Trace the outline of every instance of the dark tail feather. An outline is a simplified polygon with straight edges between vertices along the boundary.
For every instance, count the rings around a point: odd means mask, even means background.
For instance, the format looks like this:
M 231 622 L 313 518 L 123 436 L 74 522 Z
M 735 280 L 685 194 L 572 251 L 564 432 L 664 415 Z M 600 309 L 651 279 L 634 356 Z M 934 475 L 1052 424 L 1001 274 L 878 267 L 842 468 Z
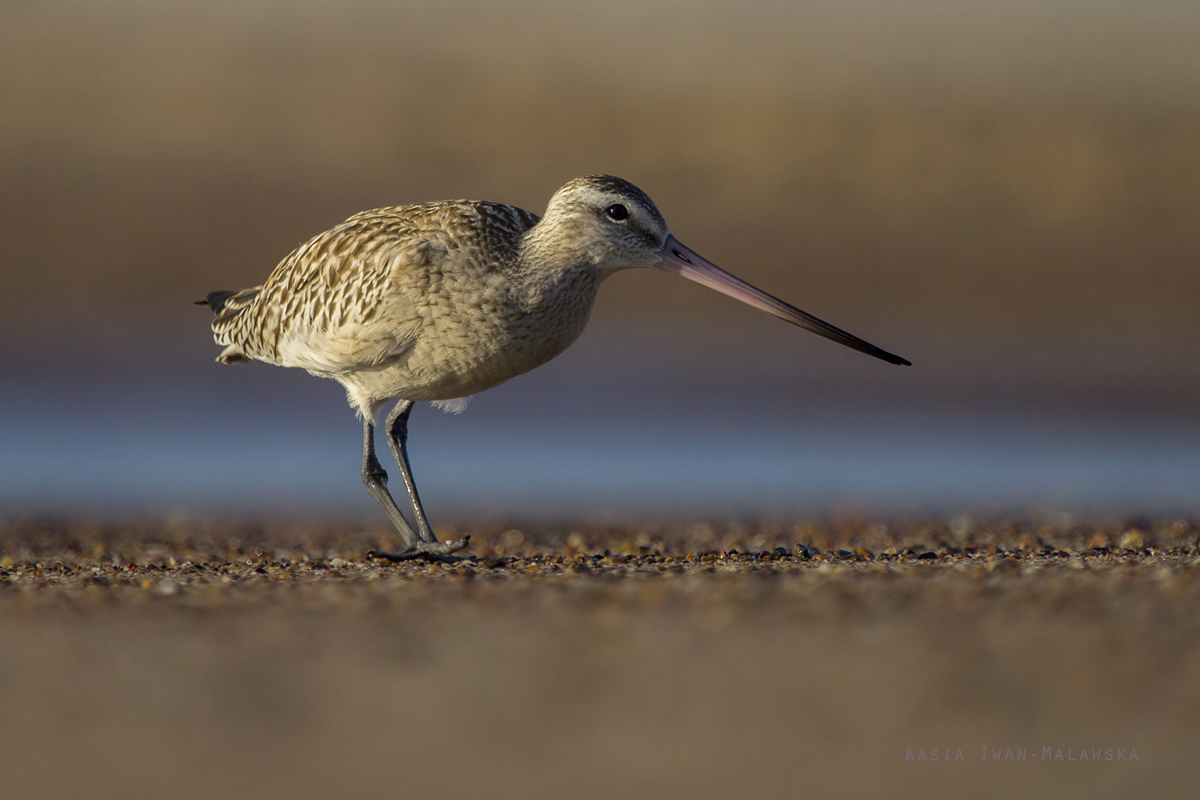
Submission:
M 195 305 L 208 305 L 214 313 L 219 313 L 223 308 L 227 299 L 239 293 L 238 291 L 222 290 L 209 292 L 204 300 L 194 301 Z

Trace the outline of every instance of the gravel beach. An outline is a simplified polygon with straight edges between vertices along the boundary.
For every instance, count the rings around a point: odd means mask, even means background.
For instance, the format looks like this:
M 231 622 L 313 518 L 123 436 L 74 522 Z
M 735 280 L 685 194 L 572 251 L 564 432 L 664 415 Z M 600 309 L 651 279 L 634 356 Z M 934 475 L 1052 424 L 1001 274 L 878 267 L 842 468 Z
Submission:
M 982 524 L 961 518 L 945 523 L 810 522 L 481 525 L 439 531 L 443 537 L 473 535 L 464 560 L 394 565 L 365 560 L 368 549 L 398 545 L 376 528 L 308 521 L 236 523 L 179 519 L 135 522 L 12 520 L 0 525 L 0 765 L 5 797 L 299 797 L 361 796 L 600 797 L 1186 797 L 1200 780 L 1194 749 L 1200 740 L 1200 528 L 1184 520 L 1042 525 L 1019 522 Z

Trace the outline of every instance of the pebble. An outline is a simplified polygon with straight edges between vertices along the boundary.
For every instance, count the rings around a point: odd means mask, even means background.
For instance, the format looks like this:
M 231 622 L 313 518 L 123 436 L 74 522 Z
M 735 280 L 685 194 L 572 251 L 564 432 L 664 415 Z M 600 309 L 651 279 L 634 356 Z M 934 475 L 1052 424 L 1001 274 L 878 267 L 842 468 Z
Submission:
M 1119 542 L 1122 548 L 1128 550 L 1135 550 L 1141 548 L 1144 544 L 1144 537 L 1141 531 L 1135 528 L 1125 532 L 1121 536 Z

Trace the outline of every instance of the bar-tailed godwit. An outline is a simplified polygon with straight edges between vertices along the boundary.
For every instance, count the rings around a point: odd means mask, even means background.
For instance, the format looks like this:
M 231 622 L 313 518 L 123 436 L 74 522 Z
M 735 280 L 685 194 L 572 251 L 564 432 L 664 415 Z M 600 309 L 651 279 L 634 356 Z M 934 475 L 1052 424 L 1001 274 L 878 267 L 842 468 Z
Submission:
M 260 286 L 243 290 L 211 292 L 205 301 L 217 315 L 212 326 L 223 364 L 255 360 L 286 367 L 297 367 L 341 383 L 364 422 L 362 481 L 406 542 L 401 553 L 370 552 L 369 556 L 397 560 L 418 556 L 441 557 L 466 547 L 469 537 L 446 543 L 437 540 L 426 518 L 408 462 L 406 447 L 408 418 L 415 401 L 455 402 L 540 366 L 566 350 L 584 331 L 602 280 L 621 269 L 652 268 L 674 272 L 829 339 L 894 364 L 910 363 L 784 302 L 716 267 L 676 240 L 651 199 L 628 181 L 598 174 L 572 180 L 552 196 L 544 216 L 499 203 L 460 200 L 380 209 L 360 213 L 293 250 Z M 374 424 L 378 410 L 390 400 L 398 401 L 386 418 L 385 429 L 413 508 L 416 529 L 408 523 L 387 490 L 387 475 L 374 453 Z

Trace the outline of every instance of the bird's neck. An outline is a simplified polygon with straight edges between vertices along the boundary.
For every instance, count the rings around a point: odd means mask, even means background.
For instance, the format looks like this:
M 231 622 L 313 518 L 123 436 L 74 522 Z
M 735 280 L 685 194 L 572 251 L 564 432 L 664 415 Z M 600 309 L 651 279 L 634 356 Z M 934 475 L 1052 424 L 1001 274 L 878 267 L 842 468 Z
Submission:
M 560 273 L 587 268 L 590 264 L 589 254 L 580 237 L 572 235 L 572 220 L 558 215 L 548 214 L 529 230 L 522 239 L 520 247 L 520 260 L 527 268 L 547 272 Z
M 523 237 L 518 256 L 519 283 L 523 296 L 523 303 L 530 309 L 545 305 L 565 305 L 586 307 L 589 313 L 603 275 L 595 266 L 595 254 L 578 245 L 578 237 L 572 237 L 563 226 L 548 225 L 544 218 Z
M 527 281 L 549 285 L 572 283 L 580 279 L 593 279 L 598 282 L 602 277 L 598 273 L 595 253 L 590 251 L 581 237 L 571 235 L 571 219 L 548 215 L 526 233 L 521 242 L 518 261 Z

